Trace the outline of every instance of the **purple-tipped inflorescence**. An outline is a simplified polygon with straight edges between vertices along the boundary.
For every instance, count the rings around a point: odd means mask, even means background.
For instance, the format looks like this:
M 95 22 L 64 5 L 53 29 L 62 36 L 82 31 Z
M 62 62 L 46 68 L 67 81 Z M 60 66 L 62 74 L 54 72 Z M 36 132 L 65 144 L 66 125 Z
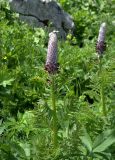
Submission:
M 46 70 L 51 74 L 53 74 L 57 72 L 58 70 L 57 55 L 57 40 L 58 42 L 57 37 L 57 31 L 54 31 L 50 33 L 49 36 L 48 49 L 47 53 L 47 57 L 45 66 L 45 70 Z
M 105 37 L 106 31 L 106 23 L 102 23 L 100 27 L 98 38 L 96 46 L 96 50 L 99 56 L 99 57 L 103 55 L 103 53 L 106 49 Z

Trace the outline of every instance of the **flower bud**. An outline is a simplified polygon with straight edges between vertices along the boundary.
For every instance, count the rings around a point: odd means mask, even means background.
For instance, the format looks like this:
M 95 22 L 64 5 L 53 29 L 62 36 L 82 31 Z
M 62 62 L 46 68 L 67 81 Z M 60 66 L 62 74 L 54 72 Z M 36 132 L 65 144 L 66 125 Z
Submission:
M 105 37 L 106 29 L 106 23 L 102 23 L 100 27 L 98 38 L 96 46 L 96 50 L 99 56 L 102 56 L 103 53 L 106 49 Z
M 47 52 L 47 56 L 46 60 L 45 69 L 46 70 L 50 73 L 53 74 L 57 72 L 58 70 L 57 55 L 57 40 L 58 42 L 57 37 L 57 33 L 56 32 L 58 31 L 54 31 L 50 33 L 49 36 L 48 48 Z

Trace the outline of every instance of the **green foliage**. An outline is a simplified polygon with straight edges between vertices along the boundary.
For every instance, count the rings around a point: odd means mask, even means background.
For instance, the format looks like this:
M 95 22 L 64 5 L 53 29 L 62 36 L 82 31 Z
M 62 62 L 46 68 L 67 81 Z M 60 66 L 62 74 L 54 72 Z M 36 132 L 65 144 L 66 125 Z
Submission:
M 76 0 L 78 1 L 72 0 L 73 1 L 67 0 L 58 0 L 58 1 L 65 10 L 72 15 L 75 24 L 75 28 L 74 35 L 76 37 L 77 43 L 81 48 L 87 40 L 92 40 L 97 36 L 100 23 L 105 22 L 107 22 L 109 27 L 108 28 L 109 32 L 108 32 L 110 38 L 111 36 L 111 34 L 109 34 L 110 31 L 113 35 L 113 31 L 112 29 L 114 25 L 114 0 L 109 1 L 105 0 Z M 111 7 L 111 11 L 110 9 Z
M 115 143 L 115 130 L 107 130 L 102 133 L 96 137 L 96 138 L 92 144 L 92 141 L 89 135 L 85 129 L 84 134 L 85 135 L 81 136 L 81 140 L 84 145 L 84 147 L 85 147 L 87 151 L 84 152 L 87 152 L 83 154 L 87 154 L 83 156 L 95 158 L 99 156 L 101 160 L 102 159 L 105 158 L 105 159 L 109 159 L 111 158 L 111 154 L 109 153 L 107 153 L 107 151 L 107 150 L 111 145 Z M 104 151 L 105 151 L 106 151 L 105 153 Z
M 0 1 L 0 83 L 0 135 L 1 139 L 0 148 L 0 156 L 1 160 L 83 160 L 100 160 L 102 159 L 115 160 L 115 103 L 114 99 L 115 95 L 114 88 L 115 84 L 114 77 L 115 72 L 114 59 L 114 55 L 115 47 L 114 43 L 115 37 L 113 32 L 114 26 L 113 1 L 77 1 L 59 0 L 64 9 L 72 15 L 76 25 L 76 29 L 73 35 L 69 34 L 65 42 L 59 41 L 58 49 L 59 55 L 59 72 L 55 78 L 55 92 L 57 123 L 58 134 L 57 132 L 58 145 L 56 150 L 54 149 L 52 141 L 53 112 L 52 108 L 51 87 L 51 81 L 49 76 L 44 69 L 48 40 L 48 35 L 47 31 L 40 28 L 32 28 L 18 19 L 18 15 L 11 12 L 9 7 L 7 1 Z M 95 44 L 99 26 L 102 21 L 106 21 L 108 26 L 106 39 L 107 43 L 107 49 L 102 60 L 102 71 L 99 75 L 99 64 L 98 59 L 95 53 Z M 107 112 L 107 117 L 103 116 L 102 110 L 100 108 L 100 84 L 103 84 L 105 101 Z

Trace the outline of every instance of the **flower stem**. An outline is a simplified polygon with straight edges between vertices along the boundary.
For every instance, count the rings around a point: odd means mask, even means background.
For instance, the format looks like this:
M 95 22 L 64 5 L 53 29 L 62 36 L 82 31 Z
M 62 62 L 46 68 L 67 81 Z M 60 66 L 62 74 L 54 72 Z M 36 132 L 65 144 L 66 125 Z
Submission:
M 56 104 L 55 91 L 55 75 L 51 75 L 52 83 L 51 88 L 52 86 L 51 95 L 52 93 L 51 97 L 52 99 L 52 103 L 53 117 L 53 140 L 54 148 L 57 148 L 58 141 L 57 138 L 57 119 L 56 108 Z
M 103 76 L 100 81 L 100 96 L 101 100 L 100 101 L 102 109 L 103 115 L 106 116 L 107 115 L 107 111 L 105 101 L 104 89 L 104 85 L 103 82 L 104 84 L 103 80 Z M 102 57 L 99 57 L 99 76 L 102 76 Z

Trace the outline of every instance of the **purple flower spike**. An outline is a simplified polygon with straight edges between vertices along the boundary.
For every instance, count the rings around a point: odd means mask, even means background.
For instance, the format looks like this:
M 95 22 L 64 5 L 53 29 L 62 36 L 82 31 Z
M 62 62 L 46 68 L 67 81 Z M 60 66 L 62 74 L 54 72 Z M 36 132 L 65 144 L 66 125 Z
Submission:
M 54 31 L 50 33 L 49 36 L 48 49 L 47 53 L 47 57 L 45 67 L 45 71 L 46 69 L 49 73 L 53 74 L 57 72 L 58 70 L 57 55 L 58 51 L 57 50 L 57 40 L 58 42 L 57 37 L 57 32 L 59 31 Z
M 102 56 L 103 53 L 106 49 L 105 37 L 106 31 L 106 23 L 102 23 L 100 27 L 98 38 L 96 46 L 96 50 L 100 58 L 101 55 Z

